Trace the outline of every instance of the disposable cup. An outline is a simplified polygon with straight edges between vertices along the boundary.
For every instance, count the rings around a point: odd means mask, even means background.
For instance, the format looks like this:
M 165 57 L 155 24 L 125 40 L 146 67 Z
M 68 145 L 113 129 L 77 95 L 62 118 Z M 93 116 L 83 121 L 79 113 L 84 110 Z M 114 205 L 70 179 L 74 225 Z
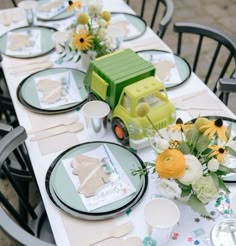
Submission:
M 107 130 L 107 126 L 108 116 L 110 112 L 110 108 L 108 104 L 102 101 L 96 100 L 88 102 L 84 105 L 82 109 L 84 116 L 86 126 L 87 130 L 89 136 L 94 140 L 102 138 L 106 135 Z
M 156 246 L 163 246 L 167 244 L 170 239 L 174 226 L 176 225 L 179 220 L 180 216 L 180 213 L 178 208 L 176 204 L 170 200 L 165 198 L 156 198 L 147 203 L 144 209 L 144 218 L 146 223 L 148 227 L 149 236 L 154 240 L 156 241 Z

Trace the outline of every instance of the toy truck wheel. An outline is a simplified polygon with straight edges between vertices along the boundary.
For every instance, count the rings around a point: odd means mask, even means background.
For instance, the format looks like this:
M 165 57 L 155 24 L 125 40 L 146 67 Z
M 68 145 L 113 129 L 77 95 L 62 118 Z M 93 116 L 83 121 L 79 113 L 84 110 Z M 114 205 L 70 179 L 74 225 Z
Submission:
M 112 129 L 116 137 L 121 143 L 125 145 L 129 144 L 129 136 L 128 131 L 124 123 L 118 118 L 113 118 L 112 121 Z

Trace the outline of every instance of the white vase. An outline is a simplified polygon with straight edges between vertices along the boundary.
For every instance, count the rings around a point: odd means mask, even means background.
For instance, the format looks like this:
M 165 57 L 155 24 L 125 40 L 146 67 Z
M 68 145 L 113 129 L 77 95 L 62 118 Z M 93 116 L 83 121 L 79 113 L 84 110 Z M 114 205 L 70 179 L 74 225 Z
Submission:
M 81 56 L 81 62 L 82 68 L 86 73 L 89 67 L 90 62 L 94 60 L 96 57 L 96 53 L 97 55 L 96 51 L 88 51 L 87 53 L 83 53 L 82 51 Z

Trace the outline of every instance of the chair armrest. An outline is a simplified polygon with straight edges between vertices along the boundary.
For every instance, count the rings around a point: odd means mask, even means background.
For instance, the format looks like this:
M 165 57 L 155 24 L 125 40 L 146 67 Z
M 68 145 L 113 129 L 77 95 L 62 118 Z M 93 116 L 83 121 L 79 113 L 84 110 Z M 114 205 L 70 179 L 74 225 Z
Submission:
M 12 126 L 7 124 L 1 123 L 0 124 L 0 136 L 3 136 L 12 130 L 14 128 Z
M 236 78 L 229 79 L 221 78 L 220 80 L 219 78 L 218 88 L 221 92 L 234 93 L 236 92 Z

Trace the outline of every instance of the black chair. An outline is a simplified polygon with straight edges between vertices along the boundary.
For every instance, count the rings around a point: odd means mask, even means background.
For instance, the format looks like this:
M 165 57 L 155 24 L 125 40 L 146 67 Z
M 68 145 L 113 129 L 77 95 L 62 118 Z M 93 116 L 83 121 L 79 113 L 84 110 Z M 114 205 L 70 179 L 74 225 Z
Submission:
M 20 126 L 17 127 L 5 135 L 0 141 L 0 169 L 4 174 L 8 180 L 15 192 L 15 196 L 17 196 L 19 203 L 24 207 L 27 212 L 28 216 L 28 221 L 24 218 L 22 216 L 18 210 L 16 202 L 12 203 L 5 194 L 3 190 L 0 193 L 0 229 L 8 236 L 15 241 L 21 245 L 25 245 L 30 246 L 34 245 L 43 246 L 55 244 L 53 236 L 49 223 L 42 201 L 34 208 L 29 202 L 21 188 L 18 184 L 15 178 L 11 173 L 6 163 L 8 158 L 18 147 L 22 145 L 27 137 L 27 135 L 24 128 Z
M 217 84 L 220 78 L 231 78 L 235 72 L 236 66 L 236 44 L 234 39 L 229 35 L 217 29 L 209 27 L 204 25 L 192 23 L 184 23 L 180 22 L 174 24 L 174 30 L 178 35 L 177 50 L 177 54 L 182 56 L 186 58 L 192 65 L 193 72 L 195 72 L 213 91 L 215 93 L 222 99 L 223 94 L 217 92 Z M 187 53 L 191 52 L 191 57 L 186 57 L 186 54 L 184 54 L 184 48 L 187 49 Z
M 148 26 L 152 28 L 154 32 L 156 32 L 159 37 L 162 38 L 164 37 L 166 30 L 169 24 L 172 19 L 174 12 L 174 5 L 172 0 L 155 0 L 155 4 L 154 5 L 149 2 L 150 1 L 142 0 L 127 0 L 126 2 L 136 11 L 137 15 L 144 19 L 147 22 Z
M 218 89 L 222 94 L 222 100 L 227 106 L 229 99 L 229 93 L 236 93 L 236 77 L 232 77 L 234 78 L 228 79 L 221 78 L 219 81 L 218 85 Z
M 9 93 L 8 88 L 3 70 L 1 65 L 2 59 L 1 52 L 0 55 L 0 120 L 15 127 L 19 125 L 15 110 Z
M 17 7 L 17 2 L 15 0 L 11 0 L 13 5 L 15 6 L 13 7 Z

